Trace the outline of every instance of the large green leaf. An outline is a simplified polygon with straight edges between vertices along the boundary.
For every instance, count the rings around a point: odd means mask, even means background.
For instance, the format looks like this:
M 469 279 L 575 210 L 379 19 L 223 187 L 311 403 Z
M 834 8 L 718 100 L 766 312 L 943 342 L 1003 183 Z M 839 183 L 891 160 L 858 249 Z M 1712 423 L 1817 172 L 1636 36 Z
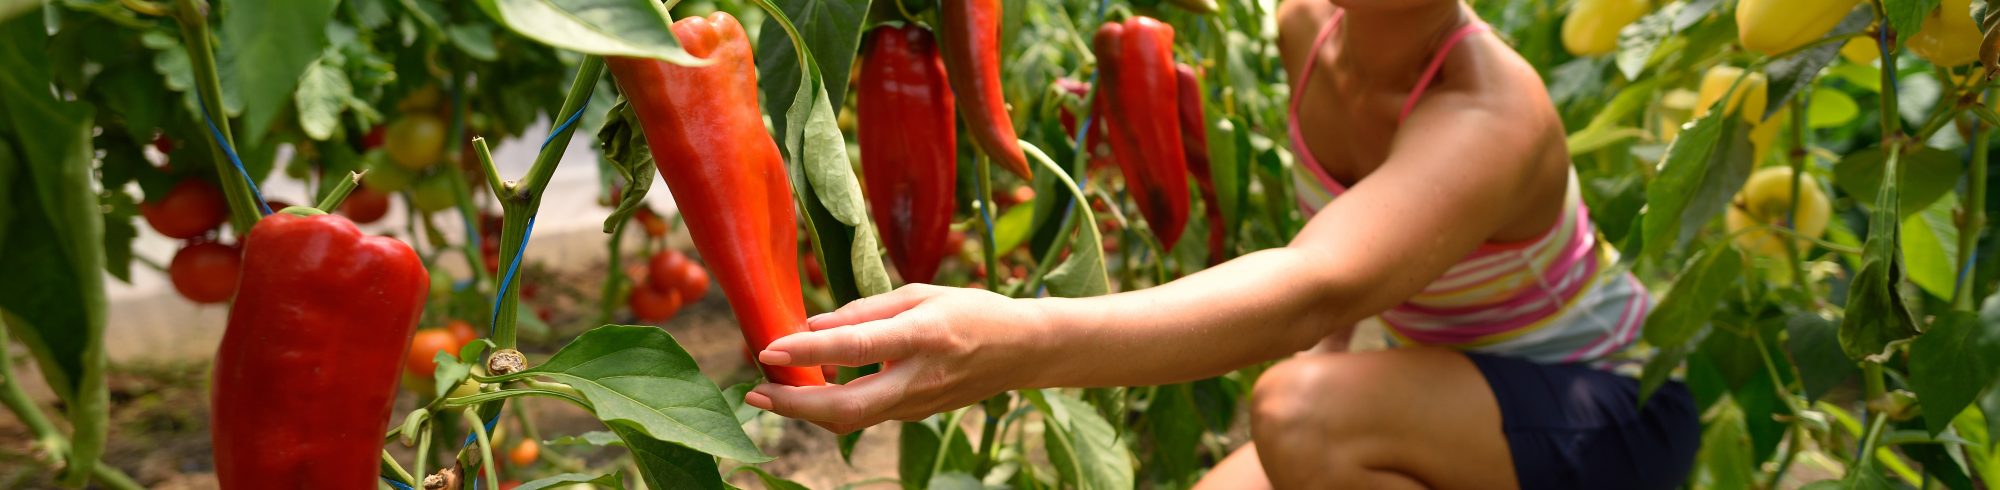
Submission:
M 1723 111 L 1711 110 L 1708 115 L 1696 119 L 1691 127 L 1681 132 L 1669 147 L 1661 174 L 1646 187 L 1647 207 L 1641 225 L 1644 253 L 1658 258 L 1686 241 L 1711 220 L 1722 212 L 1747 179 L 1754 162 L 1753 148 L 1748 139 L 1749 127 L 1738 118 L 1722 116 Z
M 245 106 L 243 131 L 239 143 L 246 147 L 257 146 L 278 115 L 282 113 L 308 66 L 320 56 L 328 41 L 325 27 L 331 19 L 337 0 L 295 0 L 283 2 L 231 2 L 224 12 L 218 56 L 221 69 L 230 71 L 234 76 L 224 75 L 225 80 L 238 85 Z
M 1751 488 L 1754 475 L 1751 465 L 1750 445 L 1744 424 L 1745 413 L 1732 405 L 1727 407 L 1713 420 L 1708 422 L 1701 439 L 1702 443 L 1696 459 L 1700 464 L 1699 468 L 1705 476 L 1704 480 L 1713 482 L 1713 488 L 1726 489 Z
M 1786 324 L 1788 339 L 1785 347 L 1793 363 L 1797 367 L 1807 400 L 1816 400 L 1837 385 L 1852 377 L 1858 370 L 1857 365 L 1842 352 L 1838 342 L 1838 326 L 1833 320 L 1814 313 L 1800 313 L 1792 317 Z
M 1047 275 L 1046 281 L 1050 295 L 1064 297 L 1084 297 L 1108 294 L 1110 286 L 1102 249 L 1102 241 L 1095 214 L 1088 205 L 1073 206 L 1073 212 L 1080 216 L 1075 237 L 1071 240 L 1069 257 L 1052 269 Z M 1023 142 L 1023 151 L 1030 159 L 1043 167 L 1043 171 L 1055 175 L 1068 193 L 1078 202 L 1087 203 L 1088 199 L 1066 172 L 1037 147 Z
M 1948 300 L 1954 297 L 1957 277 L 1958 229 L 1953 221 L 1959 201 L 1949 193 L 1921 211 L 1908 216 L 1903 220 L 1902 238 L 1899 251 L 1908 277 L 1925 291 L 1941 299 Z
M 1897 258 L 1899 234 L 1899 185 L 1893 182 L 1879 186 L 1874 208 L 1870 215 L 1868 236 L 1864 244 L 1862 266 L 1849 284 L 1845 314 L 1839 332 L 1839 340 L 1843 350 L 1852 360 L 1862 360 L 1882 354 L 1890 342 L 1917 335 L 1914 321 L 1901 296 L 1899 285 L 1901 273 Z M 1893 155 L 1885 161 L 1884 175 L 1897 175 L 1900 158 Z
M 795 482 L 778 477 L 760 468 L 752 466 L 740 467 L 739 471 L 747 471 L 755 474 L 767 490 L 808 490 L 805 486 Z
M 647 488 L 705 490 L 720 490 L 725 488 L 715 457 L 694 449 L 650 437 L 637 428 L 618 424 L 607 424 L 629 450 Z
M 687 53 L 672 32 L 666 7 L 653 0 L 477 0 L 479 6 L 496 21 L 522 36 L 551 46 L 595 55 L 655 58 L 682 65 L 699 65 L 707 63 Z
M 1647 342 L 1656 346 L 1679 346 L 1690 342 L 1709 321 L 1722 297 L 1741 276 L 1742 257 L 1740 252 L 1725 244 L 1707 251 L 1689 263 L 1664 298 L 1648 316 L 1643 334 Z
M 60 100 L 55 94 L 45 49 L 47 38 L 40 15 L 22 15 L 0 25 L 0 87 L 0 110 L 8 124 L 0 127 L 0 141 L 11 137 L 19 152 L 0 146 L 0 174 L 13 177 L 0 182 L 1 209 L 0 234 L 0 270 L 7 270 L 9 279 L 0 282 L 0 313 L 6 313 L 6 326 L 35 356 L 50 387 L 65 402 L 66 416 L 72 429 L 70 450 L 61 480 L 68 486 L 82 486 L 102 451 L 105 442 L 108 396 L 104 376 L 106 362 L 103 338 L 107 303 L 105 298 L 103 224 L 96 191 L 91 187 L 93 111 L 87 102 Z
M 589 402 L 597 416 L 632 444 L 628 431 L 734 460 L 756 463 L 772 459 L 759 451 L 744 432 L 717 386 L 700 372 L 694 361 L 667 332 L 655 327 L 607 325 L 584 333 L 541 365 L 515 376 L 543 376 L 572 385 Z
M 1100 416 L 1095 408 L 1078 398 L 1052 390 L 1030 390 L 1022 392 L 1047 418 L 1045 435 L 1050 460 L 1066 482 L 1081 490 L 1131 489 L 1135 484 L 1131 454 L 1119 440 L 1118 432 Z
M 564 473 L 527 482 L 515 487 L 514 490 L 539 490 L 579 484 L 593 485 L 598 488 L 617 490 L 623 490 L 623 478 L 619 473 L 614 472 L 609 474 L 593 476 L 579 473 Z
M 1911 35 L 1920 31 L 1925 19 L 1929 13 L 1940 5 L 1940 0 L 1881 0 L 1881 4 L 1889 25 L 1893 27 L 1899 45 Z M 1970 12 L 1957 12 L 1956 15 L 1970 15 Z
M 296 105 L 300 128 L 312 139 L 324 141 L 333 137 L 340 124 L 340 116 L 346 107 L 348 100 L 353 98 L 352 86 L 341 67 L 324 63 L 330 58 L 323 58 L 308 65 L 300 79 L 298 88 L 293 98 Z
M 1978 314 L 1962 311 L 1951 311 L 1938 316 L 1929 329 L 1911 344 L 1909 355 L 1909 386 L 1917 395 L 1926 415 L 1926 425 L 1933 436 L 1941 432 L 1950 424 L 1950 418 L 1942 414 L 1956 414 L 1968 406 L 1986 389 L 2000 379 L 2000 295 L 1987 298 Z
M 941 442 L 941 434 L 938 426 L 939 416 L 922 421 L 903 423 L 899 437 L 898 456 L 898 475 L 905 489 L 921 490 L 923 482 L 931 481 L 939 457 Z M 976 470 L 978 459 L 963 431 L 957 431 L 953 437 L 941 469 L 946 472 L 970 472 Z
M 816 61 L 830 97 L 829 106 L 837 113 L 844 103 L 849 76 L 864 27 L 865 16 L 870 7 L 870 0 L 770 0 L 795 26 L 810 51 L 810 57 Z M 760 35 L 756 49 L 760 82 L 759 87 L 767 104 L 772 104 L 770 112 L 774 129 L 783 135 L 787 127 L 787 115 L 776 106 L 781 101 L 793 100 L 799 86 L 800 62 L 790 38 L 781 35 Z M 778 34 L 786 32 L 776 17 L 767 17 L 760 32 L 767 34 Z
M 1624 124 L 1632 115 L 1642 109 L 1651 101 L 1660 84 L 1660 79 L 1653 78 L 1625 87 L 1581 129 L 1567 135 L 1569 155 L 1575 156 L 1587 154 L 1618 142 L 1644 134 L 1644 132 Z
M 1951 191 L 1960 179 L 1964 166 L 1956 155 L 1948 151 L 1924 147 L 1911 152 L 1899 159 L 1899 207 L 1903 218 L 1920 212 Z M 1886 153 L 1879 148 L 1869 148 L 1852 153 L 1841 159 L 1835 166 L 1835 184 L 1840 190 L 1865 202 L 1871 202 L 1878 193 L 1883 178 Z
M 1158 386 L 1146 410 L 1147 428 L 1154 442 L 1148 463 L 1157 477 L 1183 485 L 1192 485 L 1202 467 L 1198 458 L 1201 447 L 1201 437 L 1206 426 L 1195 403 L 1192 383 Z

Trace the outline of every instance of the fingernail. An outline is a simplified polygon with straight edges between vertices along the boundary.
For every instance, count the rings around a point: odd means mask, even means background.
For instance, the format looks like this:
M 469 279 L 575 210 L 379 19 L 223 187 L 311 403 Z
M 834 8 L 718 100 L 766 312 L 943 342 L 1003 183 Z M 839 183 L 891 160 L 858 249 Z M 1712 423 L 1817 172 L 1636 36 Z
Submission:
M 764 410 L 772 410 L 772 403 L 769 397 L 756 391 L 752 391 L 745 394 L 744 403 L 751 406 Z
M 793 356 L 787 352 L 783 351 L 766 349 L 759 354 L 759 362 L 770 365 L 788 365 L 793 361 Z

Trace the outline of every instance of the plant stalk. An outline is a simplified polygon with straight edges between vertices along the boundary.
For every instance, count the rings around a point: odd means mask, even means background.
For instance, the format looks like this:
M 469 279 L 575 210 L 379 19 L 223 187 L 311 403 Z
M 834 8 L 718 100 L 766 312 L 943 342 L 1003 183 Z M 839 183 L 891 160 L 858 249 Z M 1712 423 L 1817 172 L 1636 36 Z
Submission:
M 1961 204 L 1961 214 L 1958 249 L 1959 254 L 1954 297 L 1954 308 L 1963 311 L 1976 311 L 1976 299 L 1968 278 L 1970 270 L 1974 267 L 1979 238 L 1983 231 L 1986 219 L 1985 203 L 1987 183 L 1990 138 L 1994 128 L 1992 124 L 1980 120 L 1975 122 L 1972 160 L 1970 164 L 1966 198 Z M 1982 95 L 1982 99 L 1990 98 L 1990 90 Z
M 229 210 L 231 229 L 240 238 L 246 236 L 262 216 L 261 205 L 248 189 L 250 184 L 242 173 L 238 172 L 225 153 L 222 145 L 232 148 L 236 147 L 223 103 L 223 97 L 207 19 L 205 2 L 194 0 L 176 0 L 175 18 L 179 24 L 182 42 L 188 55 L 202 109 L 207 114 L 204 126 L 212 125 L 220 136 L 221 142 L 210 141 L 209 145 Z

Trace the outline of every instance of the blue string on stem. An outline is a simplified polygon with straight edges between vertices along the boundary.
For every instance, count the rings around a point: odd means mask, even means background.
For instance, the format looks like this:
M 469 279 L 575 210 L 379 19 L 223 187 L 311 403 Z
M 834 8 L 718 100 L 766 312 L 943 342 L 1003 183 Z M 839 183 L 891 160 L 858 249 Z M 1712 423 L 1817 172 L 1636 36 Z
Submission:
M 225 139 L 207 109 L 205 97 L 201 95 L 200 91 L 196 90 L 203 120 L 210 132 L 215 143 L 224 153 L 229 161 L 250 189 L 253 200 L 262 216 L 269 216 L 272 212 L 262 195 L 255 182 L 248 173 L 239 156 L 231 145 Z

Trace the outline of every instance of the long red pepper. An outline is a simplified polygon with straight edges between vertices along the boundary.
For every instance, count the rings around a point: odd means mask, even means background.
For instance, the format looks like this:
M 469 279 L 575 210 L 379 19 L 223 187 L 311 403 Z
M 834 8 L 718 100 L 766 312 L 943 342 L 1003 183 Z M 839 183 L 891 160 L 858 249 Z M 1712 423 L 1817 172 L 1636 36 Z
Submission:
M 301 216 L 281 212 L 259 220 L 244 242 L 241 281 L 215 361 L 212 390 L 211 432 L 218 483 L 222 489 L 373 488 L 377 483 L 383 434 L 390 417 L 401 369 L 431 281 L 418 255 L 406 244 L 392 238 L 363 236 L 347 218 L 333 215 Z
M 906 282 L 919 283 L 931 282 L 942 259 L 951 252 L 947 239 L 952 218 L 956 186 L 956 144 L 953 97 L 932 33 L 912 24 L 875 29 L 867 41 L 856 87 L 856 119 L 861 159 L 870 206 L 889 256 Z
M 704 67 L 685 67 L 654 59 L 608 57 L 607 67 L 638 118 L 663 179 L 674 196 L 694 244 L 726 293 L 746 340 L 753 351 L 761 351 L 777 338 L 805 330 L 805 315 L 798 270 L 797 229 L 792 192 L 778 148 L 766 130 L 759 111 L 756 74 L 751 45 L 740 23 L 728 13 L 718 12 L 706 17 L 683 18 L 671 26 L 687 53 L 714 62 Z M 818 368 L 763 366 L 763 371 L 771 381 L 792 386 L 823 385 L 826 380 Z
M 1225 257 L 1224 242 L 1227 226 L 1222 217 L 1220 203 L 1214 186 L 1206 136 L 1206 123 L 1200 82 L 1193 68 L 1185 63 L 1176 65 L 1179 118 L 1188 169 L 1195 179 L 1203 199 L 1208 232 L 1209 266 L 1221 263 Z
M 1107 139 L 1143 216 L 1165 248 L 1172 249 L 1183 232 L 1189 212 L 1188 173 L 1179 110 L 1178 82 L 1171 54 L 1174 35 L 1172 27 L 1149 17 L 1135 16 L 1124 22 L 1106 22 L 1095 35 L 1094 48 L 1099 64 L 1099 90 L 1094 111 L 1109 120 Z
M 943 56 L 953 91 L 960 102 L 963 117 L 975 143 L 997 165 L 1024 178 L 1031 177 L 1031 171 L 1021 148 L 1007 108 L 1000 79 L 1000 45 L 999 32 L 1003 8 L 1002 0 L 942 0 L 940 5 L 943 43 Z

